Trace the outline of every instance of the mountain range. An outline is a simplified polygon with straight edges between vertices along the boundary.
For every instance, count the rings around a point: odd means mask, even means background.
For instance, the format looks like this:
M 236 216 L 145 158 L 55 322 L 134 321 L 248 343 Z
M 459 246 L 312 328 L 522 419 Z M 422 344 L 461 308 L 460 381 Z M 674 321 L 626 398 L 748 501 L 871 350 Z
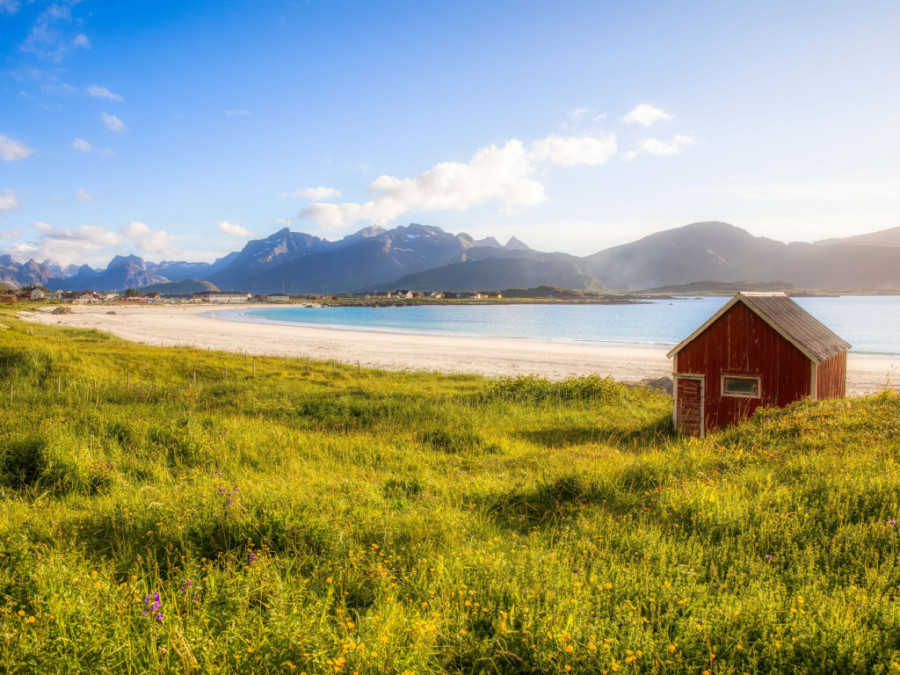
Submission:
M 0 256 L 0 282 L 12 287 L 39 285 L 67 290 L 120 290 L 149 287 L 166 290 L 168 282 L 205 282 L 223 290 L 238 290 L 259 293 L 356 293 L 382 289 L 405 288 L 456 291 L 554 286 L 576 290 L 641 289 L 682 285 L 701 281 L 782 283 L 805 289 L 845 289 L 900 290 L 900 228 L 813 243 L 785 243 L 753 235 L 742 229 L 723 222 L 700 222 L 652 234 L 642 239 L 585 256 L 535 251 L 514 237 L 502 246 L 493 236 L 477 240 L 465 233 L 453 234 L 438 227 L 415 224 L 390 229 L 370 227 L 335 241 L 283 229 L 210 263 L 178 261 L 149 262 L 137 256 L 117 256 L 102 270 L 85 265 L 63 268 L 48 262 L 17 262 L 7 255 Z

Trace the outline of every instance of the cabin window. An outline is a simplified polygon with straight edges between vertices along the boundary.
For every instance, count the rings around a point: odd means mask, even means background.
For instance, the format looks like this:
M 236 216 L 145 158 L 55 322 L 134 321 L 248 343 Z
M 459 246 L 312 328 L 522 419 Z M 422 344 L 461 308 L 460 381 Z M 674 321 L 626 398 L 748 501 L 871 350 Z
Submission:
M 722 394 L 725 396 L 756 398 L 760 398 L 760 378 L 753 377 L 722 375 Z

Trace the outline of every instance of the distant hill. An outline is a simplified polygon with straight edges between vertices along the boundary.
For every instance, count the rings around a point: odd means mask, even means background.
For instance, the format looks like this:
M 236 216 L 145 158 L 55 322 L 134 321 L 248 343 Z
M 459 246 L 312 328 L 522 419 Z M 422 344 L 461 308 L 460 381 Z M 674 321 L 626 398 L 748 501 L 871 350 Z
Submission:
M 200 279 L 211 275 L 229 266 L 240 253 L 232 252 L 211 263 L 178 261 L 162 261 L 158 264 L 146 263 L 147 270 L 173 281 L 180 281 L 190 279 Z
M 59 268 L 55 269 L 47 263 L 39 263 L 33 260 L 22 263 L 15 262 L 10 255 L 0 255 L 0 282 L 11 288 L 17 288 L 28 285 L 45 285 L 55 274 Z
M 78 269 L 77 274 L 64 278 L 54 278 L 47 281 L 46 286 L 53 289 L 72 290 L 120 291 L 130 288 L 138 288 L 154 284 L 168 282 L 167 278 L 149 271 L 144 260 L 134 255 L 114 257 L 105 270 L 97 270 L 85 265 Z
M 521 288 L 513 288 L 505 289 L 501 292 L 504 298 L 513 299 L 519 298 L 524 299 L 528 298 L 537 299 L 545 298 L 548 299 L 575 299 L 596 297 L 595 293 L 571 289 L 548 286 L 539 286 L 539 287 L 523 289 Z
M 219 290 L 216 286 L 209 282 L 195 279 L 187 279 L 185 280 L 160 283 L 136 289 L 142 293 L 147 294 L 155 293 L 162 295 L 189 295 L 202 292 L 214 292 Z
M 403 288 L 451 291 L 493 290 L 512 287 L 527 288 L 543 285 L 582 290 L 602 290 L 606 287 L 600 280 L 580 270 L 576 258 L 562 254 L 540 254 L 540 256 L 493 258 L 456 263 L 401 277 L 390 284 L 390 288 Z
M 314 241 L 302 251 L 292 251 L 276 255 L 271 254 L 274 247 L 287 247 L 285 230 L 278 234 L 258 256 L 270 257 L 272 263 L 259 270 L 247 267 L 234 270 L 246 258 L 244 251 L 230 267 L 208 279 L 226 290 L 233 288 L 259 293 L 286 291 L 312 293 L 339 292 L 358 292 L 389 283 L 405 275 L 463 260 L 465 252 L 475 246 L 474 240 L 466 234 L 455 235 L 436 227 L 412 224 L 386 231 L 373 227 L 335 242 Z M 232 286 L 219 284 L 222 278 L 230 278 Z
M 900 227 L 895 227 L 871 233 L 842 238 L 834 238 L 816 241 L 815 244 L 820 245 L 848 244 L 865 245 L 900 246 Z
M 777 280 L 799 288 L 820 289 L 900 289 L 900 247 L 841 243 L 822 245 L 807 243 L 784 243 L 752 235 L 744 230 L 722 222 L 703 222 L 660 232 L 628 244 L 608 249 L 583 259 L 582 270 L 604 281 L 609 288 L 647 289 L 688 284 L 702 279 L 720 282 L 738 282 L 749 279 L 765 282 Z
M 758 292 L 775 292 L 780 291 L 785 292 L 794 290 L 794 285 L 781 282 L 734 282 L 700 281 L 681 285 L 646 289 L 646 292 L 676 295 L 708 294 L 732 294 L 743 291 Z
M 48 261 L 19 263 L 8 255 L 0 255 L 0 282 L 14 288 L 35 284 L 66 290 L 125 290 L 187 280 L 205 280 L 220 289 L 255 292 L 336 293 L 403 287 L 436 290 L 479 290 L 548 285 L 579 290 L 688 288 L 695 283 L 719 284 L 782 283 L 804 290 L 900 290 L 900 227 L 867 234 L 812 243 L 785 243 L 757 236 L 724 222 L 699 222 L 653 234 L 638 240 L 583 257 L 535 251 L 514 237 L 501 246 L 495 237 L 474 238 L 466 233 L 455 234 L 436 227 L 413 223 L 388 230 L 373 226 L 334 241 L 283 229 L 265 238 L 249 241 L 242 250 L 229 253 L 210 264 L 181 261 L 148 262 L 137 256 L 117 256 L 102 270 L 86 265 L 63 268 Z

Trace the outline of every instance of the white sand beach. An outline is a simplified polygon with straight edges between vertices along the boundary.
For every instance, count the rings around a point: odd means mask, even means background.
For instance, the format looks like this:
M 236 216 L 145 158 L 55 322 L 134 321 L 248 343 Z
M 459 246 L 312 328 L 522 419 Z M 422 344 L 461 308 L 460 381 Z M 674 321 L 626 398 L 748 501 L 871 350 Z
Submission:
M 48 311 L 30 313 L 27 318 L 38 323 L 104 330 L 129 341 L 160 346 L 187 346 L 247 354 L 306 357 L 390 370 L 422 370 L 449 373 L 471 373 L 491 376 L 532 374 L 551 379 L 591 374 L 634 383 L 671 374 L 671 363 L 661 349 L 556 343 L 525 340 L 420 335 L 245 322 L 202 316 L 211 312 L 247 308 L 243 306 L 177 305 L 141 306 L 74 306 L 72 314 L 53 314 Z M 887 387 L 900 388 L 900 358 L 850 354 L 848 361 L 848 393 L 854 395 L 874 393 Z

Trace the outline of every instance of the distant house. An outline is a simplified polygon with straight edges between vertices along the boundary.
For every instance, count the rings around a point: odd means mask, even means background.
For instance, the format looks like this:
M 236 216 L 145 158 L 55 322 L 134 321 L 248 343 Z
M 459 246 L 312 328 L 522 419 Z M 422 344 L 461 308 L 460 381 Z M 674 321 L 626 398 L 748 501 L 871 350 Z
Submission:
M 413 291 L 405 289 L 401 290 L 394 291 L 394 297 L 400 298 L 407 299 L 413 298 Z
M 783 293 L 738 293 L 688 337 L 667 354 L 673 361 L 674 422 L 678 432 L 702 437 L 707 431 L 745 420 L 759 406 L 780 407 L 805 398 L 819 399 L 843 397 L 845 392 L 847 350 L 849 345 Z
M 45 299 L 47 296 L 47 291 L 42 288 L 34 288 L 28 292 L 28 298 L 32 300 L 36 300 Z
M 207 291 L 207 292 L 194 293 L 192 297 L 201 302 L 229 304 L 227 303 L 242 303 L 246 302 L 251 298 L 251 294 L 246 292 Z
M 377 291 L 373 294 L 375 298 L 383 299 L 386 298 L 393 298 L 393 292 L 389 291 Z
M 6 303 L 10 304 L 15 303 L 19 300 L 14 290 L 0 293 L 0 303 Z
M 427 293 L 427 297 L 429 298 L 436 299 L 442 299 L 446 296 L 444 292 L 436 291 L 432 291 Z
M 291 302 L 291 296 L 284 294 L 270 294 L 261 297 L 262 301 L 269 303 L 287 303 Z
M 93 291 L 64 291 L 62 294 L 62 300 L 67 304 L 90 304 L 99 302 L 99 297 Z
M 445 299 L 457 299 L 461 296 L 459 294 L 455 292 L 446 291 L 442 293 L 442 294 Z

